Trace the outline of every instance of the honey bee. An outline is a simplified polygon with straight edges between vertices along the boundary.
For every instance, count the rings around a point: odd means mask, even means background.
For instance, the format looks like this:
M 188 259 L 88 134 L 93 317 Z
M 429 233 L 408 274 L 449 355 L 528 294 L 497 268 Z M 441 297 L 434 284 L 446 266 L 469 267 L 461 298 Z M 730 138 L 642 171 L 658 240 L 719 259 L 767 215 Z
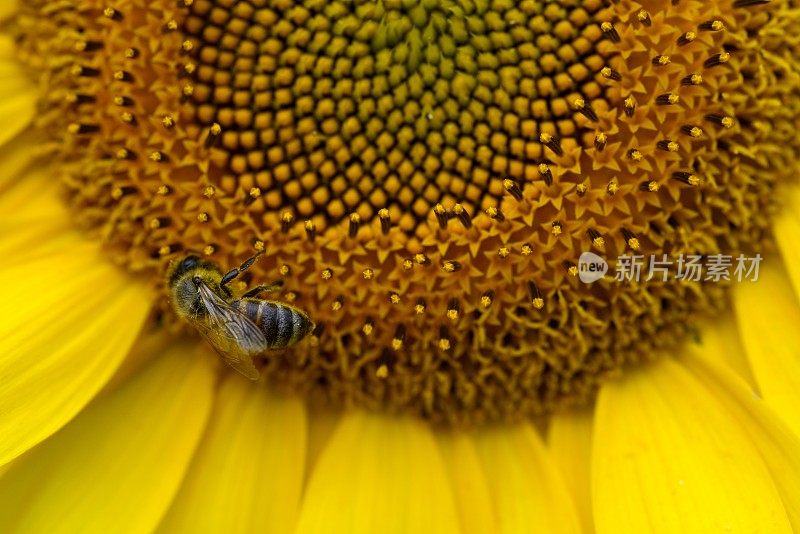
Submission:
M 195 327 L 211 345 L 227 364 L 248 378 L 254 380 L 258 379 L 260 374 L 254 363 L 254 357 L 270 350 L 286 348 L 300 341 L 313 330 L 314 324 L 305 312 L 293 306 L 276 301 L 259 298 L 257 294 L 278 290 L 282 285 L 281 281 L 268 285 L 260 285 L 236 297 L 227 285 L 256 262 L 259 253 L 245 261 L 240 267 L 231 270 L 224 274 L 215 264 L 191 254 L 170 267 L 168 278 L 172 304 L 177 314 Z

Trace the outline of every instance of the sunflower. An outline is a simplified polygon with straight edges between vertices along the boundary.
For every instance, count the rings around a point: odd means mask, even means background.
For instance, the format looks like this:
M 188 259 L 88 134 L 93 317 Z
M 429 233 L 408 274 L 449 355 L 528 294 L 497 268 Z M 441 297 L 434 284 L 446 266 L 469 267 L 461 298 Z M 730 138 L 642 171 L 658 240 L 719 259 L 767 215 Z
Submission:
M 791 182 L 800 168 L 800 13 L 795 2 L 755 0 L 636 2 L 501 0 L 263 1 L 34 0 L 0 8 L 0 118 L 0 252 L 0 527 L 5 532 L 638 532 L 800 532 L 800 275 L 800 194 Z M 226 366 L 175 312 L 166 274 L 190 254 L 223 272 L 259 255 L 229 286 L 235 296 L 281 277 L 281 293 L 262 296 L 306 312 L 317 325 L 305 339 L 255 360 L 261 378 L 253 383 Z M 588 253 L 612 272 L 587 281 L 583 257 Z M 624 276 L 638 258 L 649 277 Z M 707 270 L 696 279 L 686 274 L 695 259 Z

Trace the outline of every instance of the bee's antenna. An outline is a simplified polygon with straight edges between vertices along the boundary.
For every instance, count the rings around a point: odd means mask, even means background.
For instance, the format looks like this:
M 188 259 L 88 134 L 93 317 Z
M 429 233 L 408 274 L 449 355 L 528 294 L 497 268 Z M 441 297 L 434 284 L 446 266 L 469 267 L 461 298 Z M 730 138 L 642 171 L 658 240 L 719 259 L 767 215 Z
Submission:
M 224 286 L 226 285 L 236 278 L 243 272 L 250 268 L 258 258 L 260 256 L 265 252 L 262 250 L 258 251 L 258 252 L 241 264 L 239 268 L 235 268 L 226 273 L 222 278 L 220 282 L 220 286 Z

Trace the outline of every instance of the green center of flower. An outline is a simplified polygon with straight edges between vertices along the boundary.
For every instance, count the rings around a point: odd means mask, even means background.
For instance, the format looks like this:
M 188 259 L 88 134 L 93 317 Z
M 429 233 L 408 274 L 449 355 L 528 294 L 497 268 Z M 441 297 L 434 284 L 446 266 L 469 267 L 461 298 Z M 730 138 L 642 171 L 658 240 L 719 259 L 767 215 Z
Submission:
M 264 354 L 258 365 L 270 379 L 327 400 L 408 410 L 450 422 L 522 417 L 590 398 L 604 376 L 670 345 L 689 329 L 694 315 L 723 304 L 724 283 L 656 278 L 638 281 L 612 279 L 620 256 L 669 257 L 748 253 L 765 238 L 774 185 L 787 177 L 800 148 L 793 126 L 798 118 L 797 47 L 779 39 L 785 12 L 757 1 L 705 2 L 576 2 L 436 0 L 234 2 L 202 0 L 157 3 L 134 0 L 115 7 L 85 0 L 70 5 L 31 1 L 19 20 L 23 56 L 42 76 L 42 125 L 60 142 L 56 151 L 70 201 L 81 223 L 103 239 L 110 254 L 133 271 L 148 273 L 167 297 L 163 276 L 170 262 L 195 251 L 227 271 L 258 250 L 267 254 L 233 284 L 235 292 L 282 277 L 285 289 L 275 298 L 305 311 L 318 326 L 311 337 L 284 351 Z M 612 273 L 591 284 L 578 277 L 580 254 L 590 251 L 608 262 Z M 167 298 L 157 304 L 174 318 Z

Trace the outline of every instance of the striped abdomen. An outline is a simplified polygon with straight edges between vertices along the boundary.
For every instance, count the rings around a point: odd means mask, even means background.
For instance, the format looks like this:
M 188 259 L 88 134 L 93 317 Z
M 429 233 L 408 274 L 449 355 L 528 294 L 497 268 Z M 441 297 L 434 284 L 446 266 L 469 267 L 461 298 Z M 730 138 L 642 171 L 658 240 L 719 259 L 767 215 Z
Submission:
M 304 312 L 292 306 L 278 302 L 251 298 L 235 301 L 232 305 L 254 322 L 264 334 L 270 349 L 278 349 L 287 347 L 303 339 L 312 329 L 314 324 Z

